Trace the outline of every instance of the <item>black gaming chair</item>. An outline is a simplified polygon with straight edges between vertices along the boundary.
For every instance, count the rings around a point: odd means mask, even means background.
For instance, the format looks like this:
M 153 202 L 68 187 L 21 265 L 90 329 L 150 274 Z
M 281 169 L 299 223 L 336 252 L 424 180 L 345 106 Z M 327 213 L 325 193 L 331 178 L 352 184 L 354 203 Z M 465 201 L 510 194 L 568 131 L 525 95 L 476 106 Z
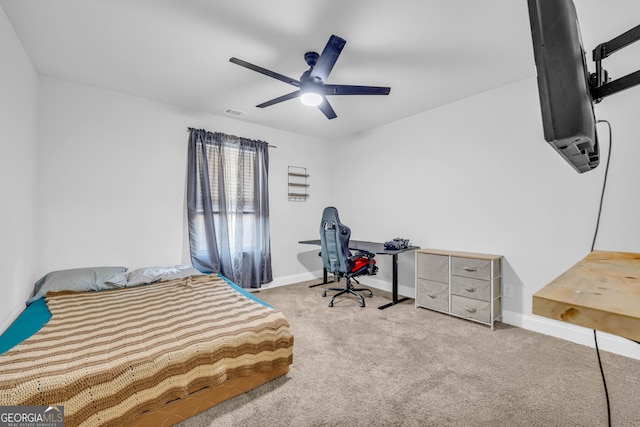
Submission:
M 330 288 L 325 290 L 321 296 L 326 297 L 326 291 L 340 291 L 330 300 L 329 307 L 333 306 L 334 299 L 338 296 L 347 293 L 355 295 L 360 299 L 360 306 L 365 307 L 365 301 L 359 291 L 369 291 L 368 298 L 372 297 L 371 289 L 364 288 L 354 288 L 351 283 L 351 279 L 359 283 L 354 277 L 362 275 L 375 275 L 378 269 L 374 258 L 376 254 L 366 251 L 358 251 L 354 256 L 349 249 L 350 229 L 340 222 L 336 207 L 328 207 L 324 209 L 320 228 L 321 248 L 321 254 L 323 262 L 323 267 L 339 281 L 342 276 L 347 280 L 344 288 Z

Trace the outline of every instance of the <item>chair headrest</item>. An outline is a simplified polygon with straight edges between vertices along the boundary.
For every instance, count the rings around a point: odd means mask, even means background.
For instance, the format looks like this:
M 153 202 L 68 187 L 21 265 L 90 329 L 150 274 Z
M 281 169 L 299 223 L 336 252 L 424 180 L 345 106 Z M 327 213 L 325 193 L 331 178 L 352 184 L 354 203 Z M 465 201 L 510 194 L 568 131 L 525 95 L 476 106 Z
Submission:
M 330 222 L 332 221 L 336 223 L 336 224 L 340 224 L 340 222 L 337 209 L 334 207 L 326 207 L 323 212 L 322 219 L 323 222 Z

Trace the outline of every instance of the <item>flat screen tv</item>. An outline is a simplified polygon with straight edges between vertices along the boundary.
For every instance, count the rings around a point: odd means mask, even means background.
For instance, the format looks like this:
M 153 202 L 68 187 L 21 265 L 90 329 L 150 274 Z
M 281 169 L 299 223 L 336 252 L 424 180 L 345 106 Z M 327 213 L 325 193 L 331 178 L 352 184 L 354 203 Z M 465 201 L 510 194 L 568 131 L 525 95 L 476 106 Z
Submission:
M 534 55 L 537 72 L 537 79 L 542 116 L 544 138 L 577 172 L 582 173 L 593 169 L 599 165 L 599 152 L 592 98 L 589 83 L 589 72 L 587 68 L 575 6 L 572 0 L 528 0 L 528 4 Z

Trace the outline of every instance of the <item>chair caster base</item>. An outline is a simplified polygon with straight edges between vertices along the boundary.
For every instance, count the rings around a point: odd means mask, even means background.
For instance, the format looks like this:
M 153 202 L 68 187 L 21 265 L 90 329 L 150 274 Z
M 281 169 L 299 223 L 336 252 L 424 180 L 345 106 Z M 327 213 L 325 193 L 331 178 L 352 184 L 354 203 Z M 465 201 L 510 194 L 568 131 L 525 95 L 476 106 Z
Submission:
M 373 298 L 373 293 L 370 289 L 366 288 L 354 288 L 348 279 L 345 288 L 330 288 L 324 289 L 321 295 L 322 297 L 326 297 L 328 291 L 337 291 L 339 292 L 333 295 L 329 304 L 328 303 L 328 307 L 333 307 L 335 298 L 346 293 L 347 295 L 351 294 L 357 297 L 361 308 L 365 308 L 365 297 L 369 298 Z M 357 292 L 360 291 L 365 293 L 363 296 Z M 364 292 L 369 292 L 367 294 Z

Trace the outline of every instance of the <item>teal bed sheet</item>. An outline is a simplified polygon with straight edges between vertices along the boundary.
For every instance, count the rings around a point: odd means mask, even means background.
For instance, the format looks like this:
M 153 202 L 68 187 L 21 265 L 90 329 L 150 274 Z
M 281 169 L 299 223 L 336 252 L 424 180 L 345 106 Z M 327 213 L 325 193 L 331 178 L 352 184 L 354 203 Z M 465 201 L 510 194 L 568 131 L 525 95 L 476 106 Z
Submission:
M 0 355 L 28 338 L 34 334 L 44 326 L 51 319 L 51 314 L 43 297 L 29 305 L 0 337 Z

